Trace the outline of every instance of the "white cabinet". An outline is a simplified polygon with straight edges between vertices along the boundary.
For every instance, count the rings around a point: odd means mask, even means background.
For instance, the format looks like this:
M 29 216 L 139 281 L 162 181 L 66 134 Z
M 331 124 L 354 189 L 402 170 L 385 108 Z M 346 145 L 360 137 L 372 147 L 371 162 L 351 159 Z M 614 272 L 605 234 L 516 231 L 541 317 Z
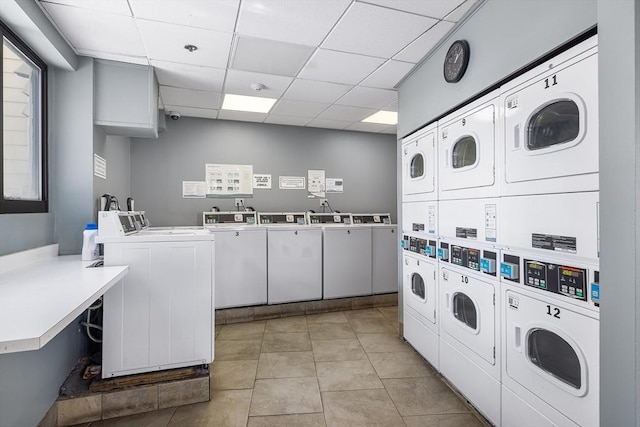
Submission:
M 397 230 L 397 226 L 393 225 L 387 226 L 372 226 L 372 244 L 371 248 L 372 252 L 372 293 L 375 294 L 398 292 L 398 260 L 399 240 Z
M 372 241 L 371 228 L 358 226 L 353 227 L 337 226 L 326 226 L 323 231 L 324 235 L 323 248 L 323 277 L 324 299 L 368 295 L 372 294 L 372 256 L 371 247 Z

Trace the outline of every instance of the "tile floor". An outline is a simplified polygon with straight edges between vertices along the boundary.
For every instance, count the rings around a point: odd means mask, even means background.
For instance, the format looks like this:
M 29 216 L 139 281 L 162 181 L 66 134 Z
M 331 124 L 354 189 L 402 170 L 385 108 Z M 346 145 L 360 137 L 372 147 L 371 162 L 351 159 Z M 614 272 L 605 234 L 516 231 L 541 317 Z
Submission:
M 211 368 L 212 401 L 87 424 L 92 427 L 245 426 L 253 427 L 280 426 L 376 426 L 479 427 L 486 426 L 459 397 L 447 387 L 430 365 L 397 336 L 397 306 L 300 316 L 216 326 L 215 360 Z

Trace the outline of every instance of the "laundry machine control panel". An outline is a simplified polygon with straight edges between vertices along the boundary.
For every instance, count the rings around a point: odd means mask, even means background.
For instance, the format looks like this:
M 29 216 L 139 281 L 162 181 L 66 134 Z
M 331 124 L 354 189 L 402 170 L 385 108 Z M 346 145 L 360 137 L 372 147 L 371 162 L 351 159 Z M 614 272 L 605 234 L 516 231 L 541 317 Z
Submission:
M 252 211 L 248 212 L 239 211 L 237 212 L 203 212 L 203 224 L 205 227 L 223 225 L 256 225 L 256 213 Z
M 352 225 L 352 215 L 349 213 L 345 214 L 336 212 L 334 213 L 308 213 L 308 224 L 341 224 Z
M 575 299 L 587 301 L 587 269 L 549 263 L 544 263 L 533 260 L 524 259 L 524 285 L 559 294 Z
M 307 221 L 306 214 L 302 212 L 294 212 L 290 213 L 258 213 L 258 220 L 259 224 L 264 225 L 278 224 L 297 225 L 306 225 Z
M 409 251 L 433 258 L 435 259 L 437 251 L 436 252 L 437 243 L 435 240 L 431 240 L 423 239 L 416 237 L 405 235 L 403 237 L 403 243 L 402 245 L 404 249 Z
M 496 252 L 474 248 L 470 248 L 457 245 L 452 245 L 442 242 L 438 251 L 438 256 L 440 260 L 470 269 L 475 271 L 479 271 L 496 277 L 497 256 Z
M 391 224 L 391 218 L 390 214 L 353 214 L 352 216 L 353 224 Z M 424 224 L 423 229 L 419 231 L 424 231 Z

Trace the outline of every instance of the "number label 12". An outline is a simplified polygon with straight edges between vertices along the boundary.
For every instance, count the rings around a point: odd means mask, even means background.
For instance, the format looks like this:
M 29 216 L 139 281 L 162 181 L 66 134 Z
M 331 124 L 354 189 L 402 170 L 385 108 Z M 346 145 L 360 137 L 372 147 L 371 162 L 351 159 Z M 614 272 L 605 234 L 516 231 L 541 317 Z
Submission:
M 551 305 L 547 305 L 547 312 L 546 314 L 555 318 L 560 319 L 560 309 L 556 307 L 552 307 Z

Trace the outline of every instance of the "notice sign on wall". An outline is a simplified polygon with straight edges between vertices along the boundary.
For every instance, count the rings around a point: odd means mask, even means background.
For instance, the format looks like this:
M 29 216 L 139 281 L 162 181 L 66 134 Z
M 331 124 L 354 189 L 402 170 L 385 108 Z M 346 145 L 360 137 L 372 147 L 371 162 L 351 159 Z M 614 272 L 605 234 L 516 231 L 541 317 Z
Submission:
M 327 178 L 326 181 L 326 192 L 329 193 L 343 193 L 343 179 L 341 178 Z
M 253 188 L 256 189 L 270 189 L 272 188 L 271 179 L 271 174 L 253 174 Z
M 252 178 L 253 180 L 252 165 L 210 164 L 206 164 L 205 172 L 206 192 L 207 196 L 218 197 L 248 195 L 253 195 Z
M 325 198 L 325 170 L 308 170 L 308 187 L 309 197 L 318 197 Z
M 182 181 L 182 198 L 206 198 L 206 183 L 203 181 Z
M 305 190 L 305 177 L 283 176 L 279 176 L 279 188 L 287 190 L 296 189 L 300 189 Z

